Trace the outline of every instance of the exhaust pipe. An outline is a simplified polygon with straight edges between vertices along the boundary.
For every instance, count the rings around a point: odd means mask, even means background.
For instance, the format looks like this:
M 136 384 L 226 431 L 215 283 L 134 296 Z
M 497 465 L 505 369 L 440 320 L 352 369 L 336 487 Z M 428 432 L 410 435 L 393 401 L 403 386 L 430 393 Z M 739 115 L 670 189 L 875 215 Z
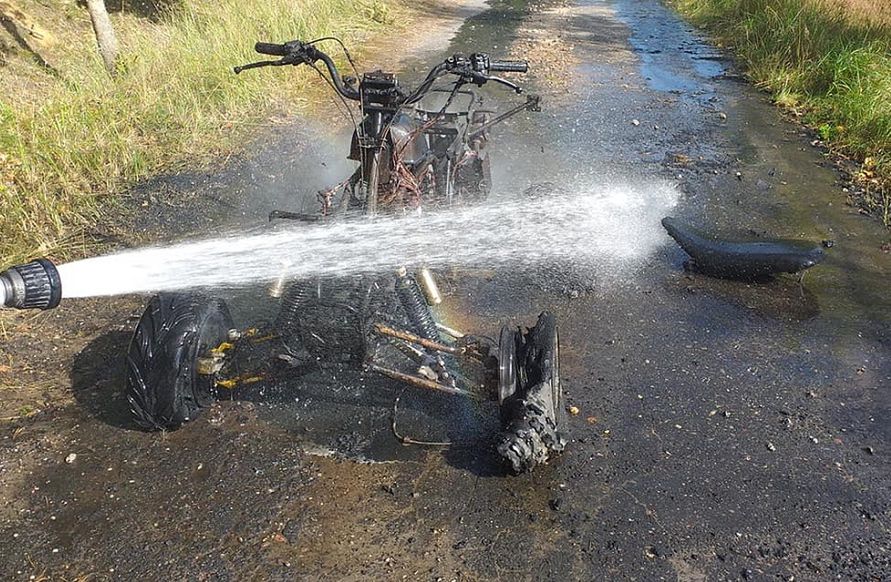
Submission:
M 62 297 L 62 291 L 61 280 L 57 269 L 53 263 L 45 259 L 38 259 L 28 263 L 12 267 L 0 273 L 0 307 L 23 309 L 40 309 L 45 310 L 52 309 L 58 306 Z

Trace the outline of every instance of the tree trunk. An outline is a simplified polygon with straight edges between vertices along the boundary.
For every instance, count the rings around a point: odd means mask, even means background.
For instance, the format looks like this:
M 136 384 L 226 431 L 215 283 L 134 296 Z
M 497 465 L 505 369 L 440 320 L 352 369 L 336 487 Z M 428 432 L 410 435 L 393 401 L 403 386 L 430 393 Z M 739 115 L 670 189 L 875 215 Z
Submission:
M 106 9 L 104 0 L 86 0 L 86 3 L 96 37 L 100 54 L 103 60 L 105 67 L 110 74 L 114 76 L 118 50 L 118 43 L 108 13 Z

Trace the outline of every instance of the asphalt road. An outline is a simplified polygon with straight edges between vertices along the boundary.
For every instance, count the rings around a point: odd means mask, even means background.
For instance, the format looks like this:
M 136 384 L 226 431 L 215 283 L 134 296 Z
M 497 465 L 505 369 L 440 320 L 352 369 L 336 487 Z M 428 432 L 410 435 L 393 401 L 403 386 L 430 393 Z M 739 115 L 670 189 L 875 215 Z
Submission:
M 891 359 L 889 255 L 880 250 L 888 232 L 844 202 L 843 185 L 812 134 L 784 118 L 736 74 L 735 67 L 655 0 L 582 0 L 533 10 L 502 3 L 467 19 L 447 49 L 405 65 L 412 72 L 451 52 L 486 47 L 528 55 L 536 72 L 529 83 L 545 96 L 545 110 L 492 133 L 495 189 L 491 204 L 519 194 L 532 183 L 552 182 L 567 190 L 626 189 L 630 202 L 647 204 L 648 185 L 668 182 L 681 193 L 673 214 L 701 227 L 835 241 L 826 262 L 805 276 L 758 284 L 719 281 L 683 272 L 684 257 L 646 211 L 615 213 L 629 228 L 613 244 L 641 246 L 641 257 L 633 269 L 606 273 L 600 263 L 575 265 L 571 257 L 543 273 L 519 269 L 451 273 L 448 278 L 446 319 L 471 331 L 491 333 L 506 321 L 531 323 L 544 307 L 559 315 L 566 399 L 580 412 L 570 418 L 571 442 L 565 455 L 525 476 L 505 475 L 486 440 L 495 410 L 415 395 L 406 408 L 406 429 L 463 440 L 448 451 L 401 447 L 389 432 L 393 388 L 345 377 L 316 377 L 290 391 L 261 391 L 218 405 L 180 431 L 164 435 L 143 433 L 130 428 L 121 396 L 123 349 L 141 300 L 87 301 L 17 324 L 33 329 L 27 338 L 7 331 L 4 360 L 46 392 L 42 413 L 0 423 L 0 571 L 5 579 L 305 579 L 802 580 L 891 578 Z M 342 142 L 313 139 L 317 126 L 279 128 L 257 155 L 213 176 L 174 176 L 146 185 L 132 196 L 150 201 L 140 223 L 148 238 L 186 226 L 197 232 L 252 223 L 294 188 L 337 174 Z M 237 308 L 251 302 L 243 291 L 232 299 Z M 70 347 L 53 356 L 54 344 Z

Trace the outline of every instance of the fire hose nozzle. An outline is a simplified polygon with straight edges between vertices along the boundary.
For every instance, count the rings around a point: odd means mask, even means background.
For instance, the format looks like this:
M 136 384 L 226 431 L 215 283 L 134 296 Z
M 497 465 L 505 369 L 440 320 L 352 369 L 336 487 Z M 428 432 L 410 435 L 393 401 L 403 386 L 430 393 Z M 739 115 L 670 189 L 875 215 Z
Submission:
M 0 307 L 5 307 L 21 309 L 37 309 L 48 310 L 58 306 L 62 297 L 62 289 L 61 280 L 57 269 L 53 263 L 46 259 L 38 259 L 28 263 L 12 267 L 0 273 Z

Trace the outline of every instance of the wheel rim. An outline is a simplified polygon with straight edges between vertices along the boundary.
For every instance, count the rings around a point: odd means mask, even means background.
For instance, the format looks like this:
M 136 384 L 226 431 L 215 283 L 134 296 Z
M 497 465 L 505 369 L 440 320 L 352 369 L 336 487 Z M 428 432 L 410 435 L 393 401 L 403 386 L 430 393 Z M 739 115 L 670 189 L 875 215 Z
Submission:
M 517 366 L 516 357 L 516 332 L 507 326 L 504 326 L 501 331 L 499 342 L 499 354 L 498 358 L 499 374 L 499 384 L 498 388 L 499 402 L 502 403 L 516 392 L 516 387 L 517 377 L 516 370 Z
M 562 408 L 562 396 L 560 371 L 559 344 L 559 335 L 557 327 L 555 325 L 553 340 L 553 379 L 554 401 L 557 407 Z

